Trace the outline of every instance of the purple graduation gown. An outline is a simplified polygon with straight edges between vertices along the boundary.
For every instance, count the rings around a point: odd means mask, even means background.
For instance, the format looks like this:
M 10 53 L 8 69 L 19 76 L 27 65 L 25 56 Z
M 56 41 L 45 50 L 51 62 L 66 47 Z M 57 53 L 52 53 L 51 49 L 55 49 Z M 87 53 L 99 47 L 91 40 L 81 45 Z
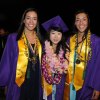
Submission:
M 63 74 L 61 79 L 60 83 L 56 85 L 56 93 L 55 100 L 63 100 L 64 93 L 64 89 L 65 85 L 66 74 Z M 47 98 L 47 100 L 52 100 L 52 92 Z
M 56 84 L 56 89 L 55 100 L 63 100 L 64 96 L 64 91 L 66 78 L 66 74 L 64 72 L 61 78 L 61 80 L 59 84 Z M 52 100 L 52 92 L 49 96 L 48 94 L 47 100 Z M 44 47 L 42 46 L 43 47 L 43 51 L 44 51 Z
M 0 64 L 0 86 L 7 86 L 7 91 L 6 100 L 18 100 L 19 94 L 20 94 L 20 90 L 16 84 L 15 83 L 16 68 L 18 56 L 18 45 L 16 39 L 17 34 L 11 34 L 10 36 L 9 34 L 7 41 L 2 57 Z
M 0 86 L 7 86 L 7 91 L 6 100 L 19 100 L 20 92 L 20 88 L 16 85 L 15 80 L 16 72 L 16 68 L 18 56 L 18 45 L 16 39 L 17 34 L 13 33 L 14 34 L 10 34 L 8 37 L 7 41 L 3 54 L 0 64 Z M 41 90 L 40 93 L 42 92 Z
M 91 100 L 92 96 L 93 90 L 97 90 L 100 91 L 100 77 L 99 79 L 100 75 L 100 38 L 98 37 L 94 34 L 92 34 L 91 37 L 91 42 L 92 54 L 91 58 L 88 62 L 86 68 L 86 72 L 84 82 L 82 89 L 81 88 L 78 92 L 77 90 L 77 96 L 76 100 Z

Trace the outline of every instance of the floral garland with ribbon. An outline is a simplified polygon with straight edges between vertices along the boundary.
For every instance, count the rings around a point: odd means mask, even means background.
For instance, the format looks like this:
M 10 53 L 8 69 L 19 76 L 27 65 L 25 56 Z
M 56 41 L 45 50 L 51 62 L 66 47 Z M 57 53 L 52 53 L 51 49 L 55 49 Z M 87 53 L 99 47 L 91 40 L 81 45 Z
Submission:
M 62 74 L 65 73 L 66 73 L 68 66 L 68 61 L 63 57 L 64 53 L 64 52 L 61 48 L 58 55 L 55 54 L 52 46 L 51 46 L 49 41 L 45 41 L 45 53 L 47 54 L 43 55 L 42 62 L 42 72 L 44 77 L 47 82 L 47 83 L 52 84 L 59 84 L 59 83 L 61 79 Z

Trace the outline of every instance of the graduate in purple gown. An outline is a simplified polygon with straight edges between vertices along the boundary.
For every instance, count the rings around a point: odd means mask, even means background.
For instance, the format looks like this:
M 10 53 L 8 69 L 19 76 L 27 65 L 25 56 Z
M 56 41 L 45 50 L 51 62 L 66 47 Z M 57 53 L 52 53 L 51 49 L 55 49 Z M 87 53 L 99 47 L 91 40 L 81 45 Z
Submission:
M 4 21 L 3 20 L 3 24 L 0 20 L 0 61 L 3 53 L 3 49 L 4 50 L 7 39 L 7 38 L 9 34 L 8 30 L 5 24 L 8 22 Z M 0 87 L 0 100 L 3 98 L 5 98 L 5 94 L 6 90 L 5 87 Z
M 75 25 L 74 35 L 70 37 L 68 43 L 69 41 L 70 51 L 69 64 L 68 68 L 69 80 L 67 81 L 69 84 L 70 91 L 70 95 L 69 96 L 70 100 L 89 100 L 93 99 L 94 100 L 98 100 L 100 93 L 100 78 L 99 80 L 100 72 L 100 38 L 94 34 L 91 33 L 90 29 L 90 25 L 88 13 L 82 10 L 80 11 L 78 11 L 75 15 L 75 21 L 74 25 Z M 66 92 L 64 93 L 67 93 L 67 89 Z M 66 98 L 66 94 L 65 97 Z M 66 100 L 68 99 L 64 99 Z
M 42 24 L 43 27 L 47 32 L 48 37 L 44 44 L 44 48 L 43 52 L 44 52 L 42 56 L 42 72 L 43 88 L 43 99 L 46 100 L 63 100 L 64 90 L 66 74 L 66 72 L 68 65 L 68 60 L 65 56 L 65 55 L 67 52 L 67 50 L 69 50 L 66 44 L 64 37 L 64 31 L 65 33 L 68 29 L 66 25 L 63 21 L 60 16 L 57 16 L 47 21 Z
M 41 55 L 41 48 L 39 30 L 38 21 L 38 17 L 36 9 L 32 8 L 30 8 L 26 10 L 25 11 L 23 14 L 21 23 L 19 28 L 18 33 L 19 34 L 15 33 L 9 35 L 7 41 L 2 58 L 0 64 L 0 86 L 7 86 L 7 91 L 6 100 L 42 100 L 40 99 L 40 95 L 41 77 L 40 69 Z

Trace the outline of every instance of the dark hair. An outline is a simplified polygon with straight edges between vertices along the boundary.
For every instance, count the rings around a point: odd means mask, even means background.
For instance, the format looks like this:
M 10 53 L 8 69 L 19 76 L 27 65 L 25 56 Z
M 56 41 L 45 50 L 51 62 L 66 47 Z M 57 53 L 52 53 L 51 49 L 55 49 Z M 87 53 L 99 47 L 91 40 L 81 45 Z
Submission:
M 27 13 L 31 11 L 36 12 L 37 14 L 37 10 L 34 8 L 29 8 L 25 10 L 22 16 L 21 22 L 19 27 L 18 32 L 17 39 L 15 40 L 19 40 L 21 38 L 23 30 L 24 30 L 24 26 L 25 26 L 24 22 L 23 22 L 25 18 Z M 39 28 L 39 22 L 38 20 L 37 27 L 35 28 L 36 34 L 41 42 L 41 38 Z
M 52 43 L 50 39 L 50 31 L 52 30 L 57 31 L 62 33 L 62 38 L 60 42 L 59 42 L 57 46 L 56 50 L 55 54 L 56 53 L 58 56 L 61 46 L 64 52 L 64 55 L 63 55 L 65 59 L 66 48 L 67 49 L 69 50 L 69 48 L 66 44 L 65 37 L 64 33 L 61 28 L 57 27 L 51 27 L 49 31 L 48 32 L 48 41 L 49 39 L 51 46 L 52 44 Z
M 86 12 L 86 11 L 82 9 L 82 10 L 77 11 L 75 14 L 74 18 L 74 22 L 75 23 L 76 15 L 80 14 L 81 13 L 87 14 L 86 15 L 88 19 L 88 26 L 86 30 L 85 29 L 85 34 L 83 35 L 86 35 L 87 34 L 89 29 L 90 29 L 90 20 L 88 12 Z M 78 29 L 76 28 L 75 24 L 74 24 L 73 28 L 73 32 L 74 34 L 77 33 Z

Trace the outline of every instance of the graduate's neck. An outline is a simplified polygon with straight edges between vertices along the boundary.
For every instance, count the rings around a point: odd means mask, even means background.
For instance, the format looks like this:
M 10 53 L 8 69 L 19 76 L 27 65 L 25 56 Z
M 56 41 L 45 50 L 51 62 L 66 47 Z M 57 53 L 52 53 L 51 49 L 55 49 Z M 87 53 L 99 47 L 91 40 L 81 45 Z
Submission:
M 78 32 L 78 42 L 81 42 L 83 37 L 85 33 L 83 32 Z
M 56 50 L 57 45 L 56 44 L 52 44 L 52 46 L 55 53 Z

